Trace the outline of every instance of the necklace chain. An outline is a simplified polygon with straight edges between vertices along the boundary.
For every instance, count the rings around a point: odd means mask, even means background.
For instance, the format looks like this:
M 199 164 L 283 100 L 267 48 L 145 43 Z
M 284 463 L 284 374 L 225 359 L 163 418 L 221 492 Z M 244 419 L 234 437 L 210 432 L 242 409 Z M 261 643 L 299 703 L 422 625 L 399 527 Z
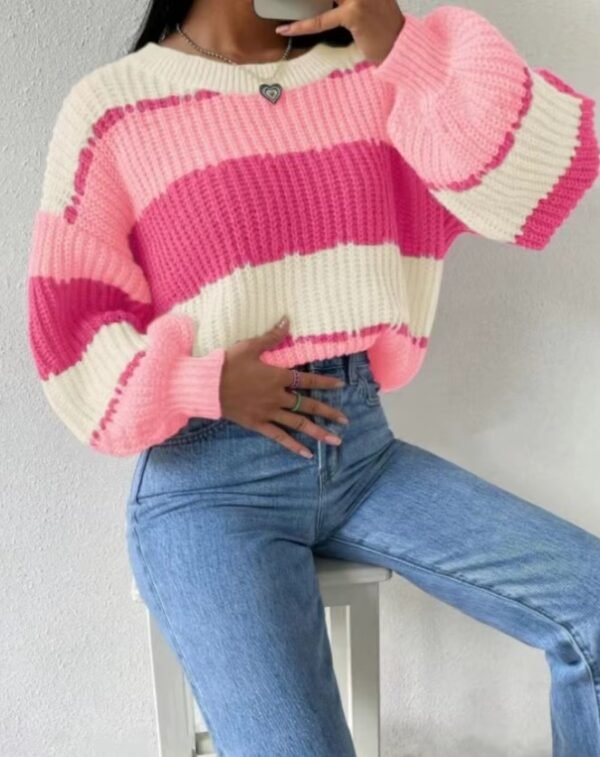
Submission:
M 176 30 L 187 39 L 187 40 L 194 48 L 200 52 L 220 59 L 237 66 L 244 65 L 221 54 L 201 47 L 196 43 L 184 32 L 179 23 L 176 23 Z M 266 78 L 261 77 L 250 69 L 243 68 L 239 69 L 255 77 L 258 81 L 265 82 L 270 79 L 273 80 L 281 64 L 289 55 L 292 45 L 292 38 L 289 36 L 286 48 L 283 54 L 277 61 L 272 62 L 277 64 L 275 70 Z

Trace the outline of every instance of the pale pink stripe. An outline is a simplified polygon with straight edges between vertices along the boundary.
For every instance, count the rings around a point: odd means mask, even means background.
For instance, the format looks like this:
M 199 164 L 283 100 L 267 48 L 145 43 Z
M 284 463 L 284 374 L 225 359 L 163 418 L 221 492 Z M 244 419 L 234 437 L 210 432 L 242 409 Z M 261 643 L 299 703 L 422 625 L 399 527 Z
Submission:
M 119 177 L 109 145 L 100 135 L 90 136 L 80 150 L 78 162 L 72 180 L 71 202 L 62 209 L 62 216 L 68 225 L 78 224 L 92 233 L 96 233 L 109 240 L 114 235 L 123 236 L 131 222 L 130 207 L 123 194 L 126 190 Z M 98 131 L 98 122 L 90 126 L 91 132 Z M 88 196 L 93 198 L 92 204 L 86 201 Z
M 109 449 L 115 454 L 128 454 L 124 451 L 132 443 L 134 448 L 138 440 L 145 446 L 146 440 L 156 437 L 157 432 L 174 433 L 186 420 L 184 411 L 175 412 L 166 404 L 170 382 L 170 372 L 180 356 L 191 355 L 195 334 L 195 327 L 191 318 L 183 316 L 166 316 L 151 323 L 148 329 L 149 347 L 134 354 L 120 377 L 112 398 L 90 439 L 90 444 L 100 450 Z
M 431 191 L 443 190 L 464 191 L 480 184 L 488 173 L 502 164 L 518 138 L 518 130 L 521 126 L 524 118 L 530 109 L 533 101 L 533 80 L 529 68 L 524 66 L 525 81 L 523 86 L 525 87 L 522 104 L 515 120 L 508 129 L 503 141 L 496 155 L 475 173 L 463 180 L 451 182 L 445 185 L 434 182 L 424 182 Z
M 441 6 L 422 18 L 406 13 L 406 23 L 389 54 L 375 69 L 375 77 L 393 85 L 388 95 L 392 109 L 388 127 L 395 144 L 409 162 L 417 167 L 423 180 L 434 186 L 445 187 L 468 180 L 497 158 L 499 149 L 505 142 L 507 132 L 514 128 L 522 110 L 528 84 L 525 62 L 511 43 L 484 16 L 465 8 Z
M 414 378 L 421 368 L 427 352 L 428 339 L 424 337 L 419 339 L 412 337 L 404 324 L 398 329 L 385 330 L 369 350 L 369 358 L 373 375 L 381 386 L 381 392 L 385 392 L 400 388 L 408 383 Z
M 358 65 L 352 75 L 326 77 L 306 87 L 294 88 L 287 93 L 285 105 L 271 108 L 268 121 L 264 119 L 264 109 L 257 107 L 259 95 L 238 97 L 231 94 L 225 97 L 216 96 L 199 102 L 180 100 L 178 105 L 131 112 L 115 126 L 111 142 L 125 173 L 129 176 L 137 215 L 171 183 L 185 174 L 212 166 L 222 161 L 263 154 L 274 156 L 285 153 L 309 150 L 320 150 L 340 143 L 366 138 L 390 142 L 385 132 L 385 114 L 382 101 L 382 84 L 370 75 L 371 66 Z M 169 145 L 169 160 L 162 162 L 160 174 L 140 171 L 135 156 L 144 152 L 156 155 L 166 141 Z M 337 114 L 335 119 L 323 119 L 323 102 Z M 90 187 L 90 192 L 95 196 L 95 188 Z
M 355 333 L 341 332 L 308 336 L 292 339 L 290 336 L 273 349 L 263 353 L 261 359 L 269 364 L 285 367 L 301 364 L 310 361 L 369 349 L 377 365 L 376 369 L 379 376 L 383 376 L 382 388 L 396 388 L 392 384 L 415 369 L 427 348 L 429 341 L 427 337 L 416 337 L 410 334 L 407 324 L 395 327 L 383 323 L 362 328 Z M 390 369 L 379 362 L 382 355 L 391 351 L 396 353 L 399 358 L 407 361 L 406 366 L 395 366 L 400 371 L 391 375 L 385 373 Z
M 203 357 L 192 355 L 196 326 L 191 318 L 179 315 L 168 315 L 151 323 L 148 329 L 149 347 L 136 353 L 120 376 L 111 399 L 89 440 L 89 444 L 98 450 L 117 455 L 129 455 L 174 434 L 191 416 L 221 418 L 220 379 L 226 351 L 219 347 Z
M 68 224 L 63 217 L 39 210 L 35 218 L 30 246 L 29 267 L 29 276 L 50 278 L 58 282 L 73 279 L 87 279 L 116 287 L 129 296 L 131 300 L 141 303 L 151 303 L 151 294 L 146 280 L 141 268 L 131 259 L 131 252 L 116 241 L 109 247 L 83 231 L 80 224 Z

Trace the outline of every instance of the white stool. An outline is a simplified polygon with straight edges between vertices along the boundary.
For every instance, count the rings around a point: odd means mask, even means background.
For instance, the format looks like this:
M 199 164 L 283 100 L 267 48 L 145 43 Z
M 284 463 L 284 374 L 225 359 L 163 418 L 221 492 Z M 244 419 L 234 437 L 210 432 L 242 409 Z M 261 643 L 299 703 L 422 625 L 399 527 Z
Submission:
M 326 623 L 331 644 L 335 673 L 342 699 L 344 711 L 351 732 L 358 757 L 379 757 L 380 728 L 379 675 L 379 583 L 392 577 L 392 570 L 362 563 L 314 556 L 321 594 L 326 610 Z M 150 613 L 146 609 L 151 656 L 160 757 L 216 757 L 209 732 L 178 660 L 167 643 Z M 142 601 L 133 578 L 132 595 L 135 600 Z

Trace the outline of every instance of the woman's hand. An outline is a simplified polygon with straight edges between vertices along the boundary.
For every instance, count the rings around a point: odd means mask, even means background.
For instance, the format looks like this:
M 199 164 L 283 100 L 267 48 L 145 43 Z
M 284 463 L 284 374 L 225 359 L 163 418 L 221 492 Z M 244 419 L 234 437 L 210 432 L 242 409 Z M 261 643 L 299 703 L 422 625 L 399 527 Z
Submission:
M 337 7 L 316 16 L 277 27 L 276 31 L 286 36 L 310 34 L 316 34 L 340 26 L 344 27 L 350 31 L 357 45 L 367 60 L 379 63 L 387 56 L 403 27 L 405 18 L 396 1 L 397 0 L 338 0 Z
M 341 439 L 309 420 L 303 413 L 322 416 L 339 423 L 346 423 L 347 419 L 340 411 L 325 403 L 303 395 L 300 408 L 296 413 L 289 410 L 296 403 L 296 395 L 286 389 L 291 383 L 293 377 L 292 370 L 269 365 L 260 359 L 260 355 L 264 350 L 275 347 L 287 333 L 289 323 L 287 319 L 260 336 L 239 341 L 227 350 L 221 378 L 220 394 L 223 417 L 271 438 L 292 451 L 307 457 L 314 456 L 307 448 L 274 423 L 282 424 L 329 443 L 340 443 Z M 336 378 L 308 372 L 299 372 L 301 388 L 335 388 L 346 383 Z

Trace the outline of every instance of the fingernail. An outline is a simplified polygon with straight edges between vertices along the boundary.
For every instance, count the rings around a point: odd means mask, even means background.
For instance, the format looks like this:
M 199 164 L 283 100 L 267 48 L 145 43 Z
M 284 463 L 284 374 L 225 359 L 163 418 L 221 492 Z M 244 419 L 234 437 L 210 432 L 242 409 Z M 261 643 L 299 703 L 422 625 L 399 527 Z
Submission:
M 300 454 L 306 458 L 310 459 L 311 458 L 314 456 L 310 451 L 306 450 L 302 450 L 301 449 Z
M 339 418 L 338 416 L 338 422 L 344 425 L 348 425 L 349 423 L 349 419 L 345 417 L 340 416 Z
M 277 326 L 278 328 L 282 328 L 287 324 L 289 320 L 287 316 L 285 316 L 278 322 Z
M 285 33 L 290 30 L 290 25 L 282 25 L 277 27 L 276 28 L 276 32 L 279 33 Z
M 340 379 L 338 379 L 335 385 L 335 386 L 340 387 L 345 386 L 346 384 L 346 382 Z
M 326 442 L 332 444 L 337 445 L 341 444 L 341 439 L 335 436 L 329 434 L 324 437 Z

